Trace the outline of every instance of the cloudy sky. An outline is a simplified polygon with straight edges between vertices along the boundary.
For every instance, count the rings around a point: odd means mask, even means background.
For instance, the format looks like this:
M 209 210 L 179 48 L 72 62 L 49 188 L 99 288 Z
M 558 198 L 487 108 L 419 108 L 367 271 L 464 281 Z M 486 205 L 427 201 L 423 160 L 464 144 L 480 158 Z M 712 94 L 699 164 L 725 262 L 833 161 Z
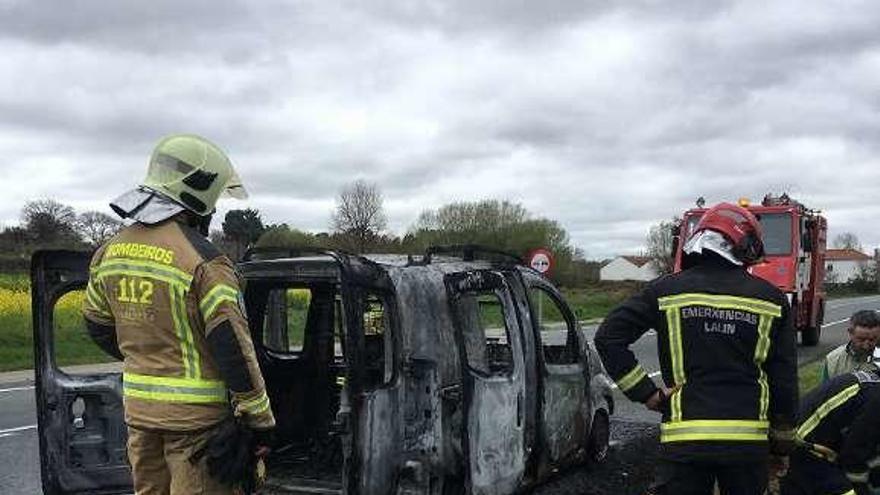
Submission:
M 880 4 L 869 1 L 708 2 L 703 0 L 606 2 L 580 0 L 328 1 L 70 1 L 0 0 L 0 225 L 15 224 L 24 201 L 48 196 L 81 209 L 107 209 L 106 202 L 141 180 L 152 145 L 165 133 L 190 132 L 204 135 L 228 151 L 252 195 L 247 203 L 225 202 L 224 208 L 251 206 L 260 209 L 268 222 L 286 222 L 303 230 L 327 231 L 335 194 L 345 184 L 360 177 L 381 185 L 391 231 L 404 233 L 422 210 L 457 201 L 497 198 L 521 202 L 534 214 L 560 220 L 575 244 L 593 258 L 640 250 L 648 226 L 683 211 L 701 194 L 710 202 L 784 191 L 827 213 L 832 233 L 855 231 L 867 249 L 880 245 L 878 186 L 880 175 Z

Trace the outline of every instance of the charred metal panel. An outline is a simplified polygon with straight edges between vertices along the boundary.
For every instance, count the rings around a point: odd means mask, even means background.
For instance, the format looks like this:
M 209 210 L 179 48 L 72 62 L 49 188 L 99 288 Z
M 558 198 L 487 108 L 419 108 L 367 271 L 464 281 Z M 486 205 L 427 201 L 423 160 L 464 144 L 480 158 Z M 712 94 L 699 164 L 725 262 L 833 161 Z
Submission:
M 379 389 L 369 394 L 364 398 L 361 411 L 357 419 L 355 440 L 360 458 L 361 471 L 356 480 L 356 490 L 348 489 L 347 493 L 357 493 L 363 495 L 386 495 L 394 492 L 397 480 L 399 461 L 398 455 L 401 437 L 397 422 L 393 419 L 399 414 L 400 394 L 397 388 Z
M 468 455 L 471 495 L 498 495 L 514 493 L 523 481 L 525 465 L 522 424 L 518 417 L 522 410 L 522 396 L 516 393 L 507 380 L 496 378 L 492 379 L 478 379 L 474 384 L 473 395 L 468 406 L 466 435 L 469 449 Z
M 39 251 L 33 255 L 31 268 L 37 411 L 43 491 L 46 495 L 131 493 L 131 480 L 126 454 L 126 433 L 123 414 L 120 374 L 68 375 L 56 368 L 54 361 L 54 305 L 65 292 L 83 288 L 87 282 L 90 254 L 68 251 Z
M 577 454 L 579 450 L 587 441 L 588 409 L 582 366 L 578 365 L 551 365 L 548 369 L 544 379 L 542 417 L 542 430 L 544 453 L 551 462 L 561 462 Z

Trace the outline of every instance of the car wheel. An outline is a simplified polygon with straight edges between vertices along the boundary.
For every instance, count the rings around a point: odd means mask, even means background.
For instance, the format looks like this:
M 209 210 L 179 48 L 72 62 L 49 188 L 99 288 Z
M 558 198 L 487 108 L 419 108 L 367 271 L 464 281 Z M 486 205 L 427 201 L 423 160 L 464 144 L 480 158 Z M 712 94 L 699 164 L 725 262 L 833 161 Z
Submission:
M 599 409 L 595 414 L 591 427 L 588 443 L 588 455 L 590 460 L 596 462 L 601 462 L 607 457 L 609 449 L 610 427 L 609 417 L 605 411 Z

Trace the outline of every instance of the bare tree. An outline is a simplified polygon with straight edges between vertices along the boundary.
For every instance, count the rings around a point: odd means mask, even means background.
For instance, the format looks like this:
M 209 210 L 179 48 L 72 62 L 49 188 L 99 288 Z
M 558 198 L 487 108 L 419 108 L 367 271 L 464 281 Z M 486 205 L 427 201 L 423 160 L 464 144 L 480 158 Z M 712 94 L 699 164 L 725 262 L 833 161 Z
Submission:
M 386 227 L 386 219 L 383 206 L 383 197 L 377 185 L 363 180 L 356 180 L 342 189 L 336 199 L 336 208 L 332 218 L 332 222 L 334 231 L 351 237 L 356 250 L 360 253 L 364 252 L 369 244 Z
M 34 242 L 42 244 L 79 240 L 75 229 L 76 221 L 76 215 L 73 208 L 51 199 L 43 199 L 27 202 L 22 209 L 21 215 L 23 225 Z
M 662 221 L 650 227 L 646 240 L 647 242 L 647 255 L 658 274 L 664 274 L 673 273 L 675 257 L 674 229 L 682 221 L 676 217 L 669 221 Z
M 832 244 L 835 248 L 842 249 L 850 249 L 862 252 L 862 246 L 856 234 L 849 232 L 844 232 L 836 235 Z
M 80 236 L 87 242 L 93 246 L 98 246 L 102 244 L 119 231 L 122 227 L 122 222 L 111 216 L 101 212 L 95 211 L 89 211 L 78 215 L 76 222 L 76 229 Z

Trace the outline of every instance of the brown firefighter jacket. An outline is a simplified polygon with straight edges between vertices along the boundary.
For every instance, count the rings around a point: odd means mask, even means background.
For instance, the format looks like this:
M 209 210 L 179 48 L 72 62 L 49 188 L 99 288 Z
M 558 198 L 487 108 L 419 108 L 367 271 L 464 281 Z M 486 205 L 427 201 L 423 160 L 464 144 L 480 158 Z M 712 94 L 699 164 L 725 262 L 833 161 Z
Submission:
M 126 228 L 97 250 L 92 259 L 84 306 L 84 313 L 89 333 L 106 351 L 123 359 L 123 389 L 126 423 L 136 428 L 170 431 L 191 431 L 205 429 L 229 416 L 230 405 L 251 427 L 262 429 L 274 427 L 274 420 L 244 314 L 238 279 L 231 261 L 193 228 L 172 219 L 153 226 L 135 224 Z

